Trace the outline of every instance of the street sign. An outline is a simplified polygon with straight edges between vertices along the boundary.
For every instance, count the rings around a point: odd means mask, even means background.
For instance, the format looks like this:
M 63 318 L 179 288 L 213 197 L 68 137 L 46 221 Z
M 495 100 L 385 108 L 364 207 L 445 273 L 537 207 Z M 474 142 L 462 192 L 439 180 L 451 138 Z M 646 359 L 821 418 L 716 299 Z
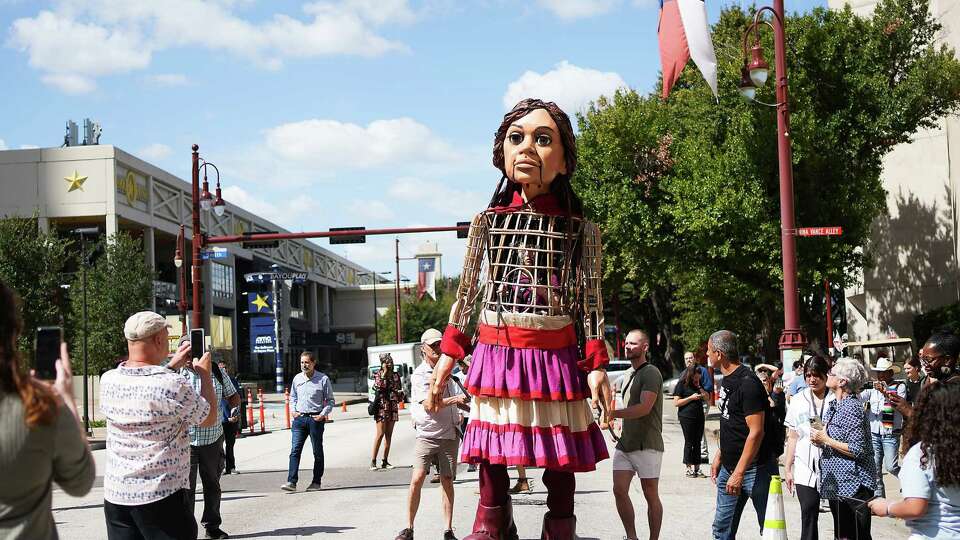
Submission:
M 797 235 L 805 237 L 814 236 L 835 236 L 842 235 L 842 227 L 803 227 L 797 229 Z
M 270 283 L 273 279 L 284 280 L 289 280 L 295 283 L 303 283 L 307 278 L 308 272 L 294 272 L 278 271 L 276 272 L 256 272 L 244 274 L 244 278 L 247 283 Z
M 329 242 L 331 245 L 340 244 L 365 243 L 366 235 L 346 235 L 342 236 L 333 236 L 329 237 Z M 366 227 L 336 227 L 334 228 L 330 228 L 330 232 L 345 231 L 362 231 L 366 229 Z
M 201 251 L 201 257 L 203 260 L 218 259 L 229 257 L 229 253 L 227 249 L 222 247 L 212 247 L 214 248 L 205 249 Z

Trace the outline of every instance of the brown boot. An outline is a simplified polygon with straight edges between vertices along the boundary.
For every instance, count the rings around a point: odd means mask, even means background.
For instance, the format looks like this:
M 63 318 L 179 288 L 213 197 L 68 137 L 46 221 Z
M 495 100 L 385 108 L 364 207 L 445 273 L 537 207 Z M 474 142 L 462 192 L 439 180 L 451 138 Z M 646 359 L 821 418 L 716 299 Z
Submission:
M 553 518 L 548 511 L 544 518 L 541 540 L 576 540 L 576 517 L 572 516 L 565 518 Z
M 517 530 L 512 518 L 512 506 L 509 500 L 506 505 L 495 507 L 487 507 L 479 503 L 472 534 L 468 535 L 464 540 L 518 540 Z

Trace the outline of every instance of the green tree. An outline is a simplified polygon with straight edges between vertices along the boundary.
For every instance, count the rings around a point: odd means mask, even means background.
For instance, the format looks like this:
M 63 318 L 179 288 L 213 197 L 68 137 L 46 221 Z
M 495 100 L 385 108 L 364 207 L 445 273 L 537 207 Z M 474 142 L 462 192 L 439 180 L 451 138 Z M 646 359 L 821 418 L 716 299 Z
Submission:
M 124 231 L 100 241 L 96 247 L 88 246 L 88 253 L 103 251 L 87 269 L 87 310 L 88 360 L 90 373 L 99 373 L 113 367 L 116 360 L 127 352 L 123 329 L 124 322 L 131 314 L 151 308 L 155 273 L 147 266 L 141 240 L 133 238 Z M 71 309 L 70 326 L 71 350 L 76 351 L 73 355 L 74 371 L 78 373 L 83 358 L 80 353 L 83 336 L 83 296 L 82 275 L 77 272 L 70 290 Z
M 401 303 L 402 326 L 403 330 L 402 342 L 418 342 L 423 331 L 431 327 L 443 331 L 448 323 L 450 310 L 455 299 L 456 287 L 459 280 L 445 280 L 437 282 L 437 299 L 433 300 L 428 295 L 419 300 L 414 297 L 409 297 Z M 378 337 L 380 345 L 396 343 L 396 313 L 395 306 L 391 304 L 385 313 L 378 320 L 379 333 Z
M 63 271 L 69 259 L 68 250 L 70 241 L 60 238 L 53 232 L 45 233 L 40 230 L 37 218 L 8 217 L 0 219 L 0 279 L 20 295 L 24 329 L 19 345 L 25 364 L 32 365 L 33 357 L 33 343 L 37 326 L 62 324 L 63 296 L 60 286 L 63 282 Z
M 679 364 L 679 346 L 694 348 L 721 326 L 739 332 L 751 347 L 759 335 L 768 355 L 775 354 L 777 338 L 782 327 L 782 286 L 776 120 L 773 109 L 742 101 L 736 91 L 742 63 L 742 38 L 753 15 L 728 7 L 712 30 L 719 61 L 720 100 L 718 104 L 692 64 L 687 67 L 668 100 L 627 90 L 599 101 L 580 117 L 579 162 L 575 183 L 589 214 L 604 230 L 605 285 L 619 301 L 621 316 L 664 333 L 668 354 Z M 794 181 L 797 225 L 840 225 L 845 231 L 843 237 L 799 239 L 798 252 L 801 322 L 817 335 L 823 318 L 823 278 L 841 287 L 850 283 L 853 269 L 870 262 L 868 238 L 873 220 L 885 210 L 885 194 L 880 179 L 882 160 L 894 145 L 910 141 L 912 135 L 957 109 L 960 98 L 960 65 L 951 49 L 937 43 L 938 23 L 930 16 L 928 0 L 882 0 L 871 18 L 861 18 L 849 11 L 816 10 L 787 18 Z M 772 32 L 764 31 L 761 40 L 772 65 Z M 772 84 L 757 94 L 760 101 L 774 102 Z

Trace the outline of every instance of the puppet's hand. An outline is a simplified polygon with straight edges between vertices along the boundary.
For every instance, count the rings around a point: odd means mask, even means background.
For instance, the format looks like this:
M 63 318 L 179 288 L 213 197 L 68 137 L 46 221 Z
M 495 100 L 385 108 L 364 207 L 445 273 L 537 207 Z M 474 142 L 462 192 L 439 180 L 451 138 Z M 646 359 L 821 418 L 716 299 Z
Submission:
M 606 371 L 602 369 L 598 369 L 590 372 L 588 376 L 588 384 L 591 394 L 591 407 L 595 410 L 600 410 L 602 421 L 601 427 L 608 422 L 609 413 L 612 408 L 612 391 Z

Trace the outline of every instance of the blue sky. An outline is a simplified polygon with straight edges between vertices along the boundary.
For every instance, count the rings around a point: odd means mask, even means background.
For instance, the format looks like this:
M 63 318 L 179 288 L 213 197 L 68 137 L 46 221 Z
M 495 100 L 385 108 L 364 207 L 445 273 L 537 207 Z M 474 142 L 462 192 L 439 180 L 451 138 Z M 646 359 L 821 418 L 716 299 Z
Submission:
M 485 204 L 499 176 L 490 163 L 491 137 L 509 103 L 526 96 L 553 98 L 571 114 L 597 96 L 624 85 L 649 93 L 660 74 L 656 39 L 658 0 L 463 0 L 282 0 L 64 0 L 52 2 L 0 0 L 2 83 L 2 148 L 60 146 L 66 119 L 95 118 L 103 124 L 101 143 L 116 145 L 184 178 L 189 178 L 190 144 L 199 143 L 203 156 L 220 167 L 227 199 L 293 230 L 321 230 L 336 226 L 397 227 L 450 224 L 468 219 Z M 366 245 L 333 246 L 333 250 L 377 271 L 392 269 L 392 238 L 369 239 Z M 463 243 L 447 233 L 401 238 L 401 256 L 410 256 L 424 239 L 439 241 L 446 275 L 460 272 Z M 787 11 L 804 11 L 826 4 L 826 0 L 787 0 Z M 710 22 L 715 21 L 722 5 L 750 5 L 739 0 L 707 1 Z M 414 263 L 406 263 L 400 272 L 415 279 Z

